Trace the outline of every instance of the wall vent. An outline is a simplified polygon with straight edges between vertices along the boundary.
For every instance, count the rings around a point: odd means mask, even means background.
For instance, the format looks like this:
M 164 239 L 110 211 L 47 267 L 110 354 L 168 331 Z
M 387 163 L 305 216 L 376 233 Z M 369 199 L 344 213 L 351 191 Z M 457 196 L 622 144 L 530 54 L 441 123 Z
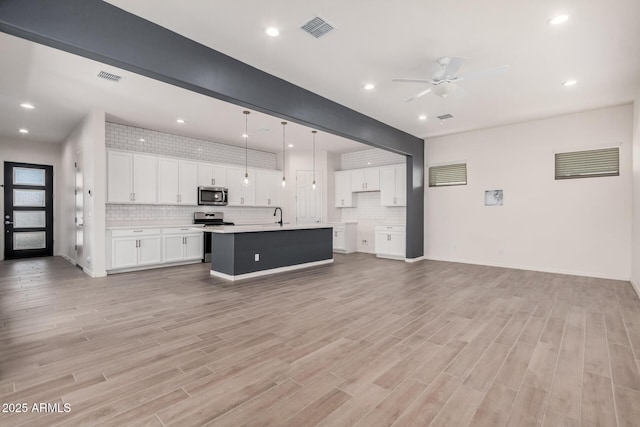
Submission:
M 334 29 L 334 27 L 323 19 L 319 17 L 314 17 L 303 25 L 300 28 L 317 39 L 325 35 Z
M 122 77 L 121 76 L 106 72 L 107 71 L 100 71 L 100 73 L 96 77 L 101 78 L 109 81 L 116 82 L 116 83 L 120 81 Z
M 436 117 L 438 118 L 438 119 L 442 121 L 453 118 L 454 116 L 452 114 L 446 113 L 448 114 L 444 114 Z

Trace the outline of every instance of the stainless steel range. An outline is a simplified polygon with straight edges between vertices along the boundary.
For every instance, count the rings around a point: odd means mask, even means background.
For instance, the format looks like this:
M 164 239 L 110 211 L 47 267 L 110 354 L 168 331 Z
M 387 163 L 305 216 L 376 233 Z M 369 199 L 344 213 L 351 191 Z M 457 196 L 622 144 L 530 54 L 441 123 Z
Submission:
M 208 226 L 231 226 L 235 224 L 232 222 L 228 222 L 224 221 L 224 212 L 194 212 L 194 224 L 202 224 Z M 209 233 L 204 233 L 204 246 L 203 244 L 204 251 L 203 262 L 211 262 L 211 237 Z

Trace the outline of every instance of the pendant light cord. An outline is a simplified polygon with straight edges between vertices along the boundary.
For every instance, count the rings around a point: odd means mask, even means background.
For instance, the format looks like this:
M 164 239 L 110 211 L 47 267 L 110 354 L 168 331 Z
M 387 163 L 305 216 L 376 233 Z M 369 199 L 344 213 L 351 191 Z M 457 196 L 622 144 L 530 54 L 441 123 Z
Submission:
M 287 124 L 288 123 L 283 121 L 281 123 L 283 127 L 283 161 L 282 165 L 283 169 L 283 174 L 282 178 L 284 182 L 285 180 L 285 136 L 285 128 Z
M 315 185 L 315 143 L 316 135 L 317 131 L 313 130 L 312 132 L 313 136 L 313 182 Z

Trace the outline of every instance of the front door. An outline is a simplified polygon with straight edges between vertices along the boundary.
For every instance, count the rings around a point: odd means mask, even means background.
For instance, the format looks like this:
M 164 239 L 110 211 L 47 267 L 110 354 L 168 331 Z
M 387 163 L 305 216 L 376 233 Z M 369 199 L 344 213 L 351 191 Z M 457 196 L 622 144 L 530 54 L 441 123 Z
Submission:
M 11 259 L 53 255 L 53 166 L 8 162 L 4 162 L 4 198 L 5 214 L 4 218 L 5 242 L 5 259 Z

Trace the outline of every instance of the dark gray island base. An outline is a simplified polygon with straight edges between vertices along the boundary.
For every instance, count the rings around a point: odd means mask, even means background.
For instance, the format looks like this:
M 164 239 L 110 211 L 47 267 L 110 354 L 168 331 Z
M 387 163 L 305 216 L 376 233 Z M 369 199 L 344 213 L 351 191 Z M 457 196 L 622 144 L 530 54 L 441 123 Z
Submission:
M 237 280 L 314 266 L 333 262 L 332 239 L 332 227 L 315 225 L 309 226 L 288 226 L 282 227 L 277 226 L 229 227 L 217 227 L 213 229 L 204 229 L 211 232 L 212 245 L 211 254 L 211 275 L 229 280 Z

